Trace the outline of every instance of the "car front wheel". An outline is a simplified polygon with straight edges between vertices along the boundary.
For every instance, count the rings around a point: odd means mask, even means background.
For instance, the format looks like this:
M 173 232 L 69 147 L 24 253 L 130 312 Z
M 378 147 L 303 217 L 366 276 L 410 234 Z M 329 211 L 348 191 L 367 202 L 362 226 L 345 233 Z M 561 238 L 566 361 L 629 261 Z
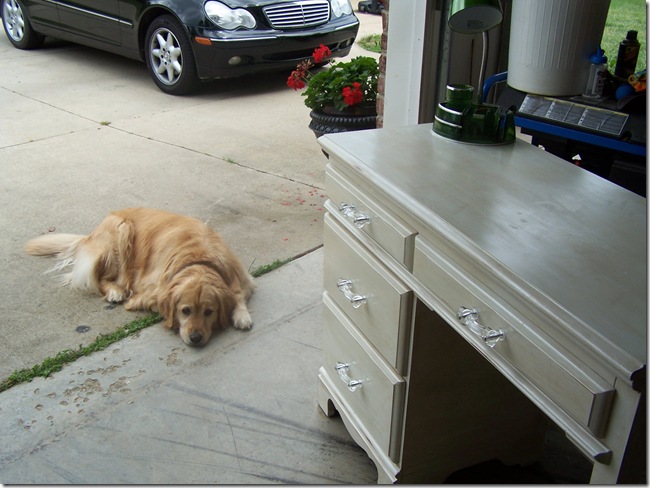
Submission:
M 166 15 L 157 18 L 152 22 L 147 31 L 145 53 L 147 67 L 155 83 L 163 92 L 174 95 L 182 95 L 187 94 L 195 90 L 199 83 L 195 62 L 189 40 L 183 28 L 174 17 Z
M 43 44 L 44 37 L 34 31 L 30 23 L 23 5 L 19 0 L 1 0 L 1 15 L 4 29 L 10 42 L 17 48 L 22 49 L 33 49 Z

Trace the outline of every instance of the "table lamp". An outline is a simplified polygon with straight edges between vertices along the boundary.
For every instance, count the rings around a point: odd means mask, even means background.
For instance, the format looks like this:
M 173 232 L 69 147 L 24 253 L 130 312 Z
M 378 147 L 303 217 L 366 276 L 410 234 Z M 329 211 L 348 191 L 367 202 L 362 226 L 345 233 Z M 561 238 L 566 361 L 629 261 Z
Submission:
M 448 24 L 453 31 L 463 34 L 473 34 L 482 33 L 483 43 L 482 56 L 476 103 L 474 99 L 474 88 L 470 85 L 452 84 L 447 86 L 445 102 L 438 103 L 433 126 L 433 131 L 441 136 L 461 142 L 477 144 L 508 144 L 515 141 L 514 114 L 510 111 L 505 112 L 498 106 L 483 103 L 480 96 L 484 82 L 489 42 L 488 31 L 501 23 L 504 18 L 499 0 L 453 0 L 450 8 Z

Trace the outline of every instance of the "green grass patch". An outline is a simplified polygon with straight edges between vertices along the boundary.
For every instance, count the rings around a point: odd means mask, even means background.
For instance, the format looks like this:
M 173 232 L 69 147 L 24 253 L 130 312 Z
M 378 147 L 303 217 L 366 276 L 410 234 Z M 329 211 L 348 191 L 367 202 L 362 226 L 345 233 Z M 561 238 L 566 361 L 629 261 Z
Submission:
M 95 341 L 87 346 L 81 346 L 76 350 L 65 350 L 59 353 L 55 357 L 45 359 L 41 364 L 36 365 L 29 369 L 18 370 L 14 372 L 6 379 L 0 383 L 0 393 L 20 383 L 28 382 L 37 377 L 47 377 L 53 373 L 61 370 L 63 366 L 74 361 L 79 358 L 104 349 L 112 344 L 129 336 L 162 320 L 162 317 L 158 314 L 151 315 L 135 320 L 121 327 L 112 333 L 98 336 Z
M 374 35 L 369 35 L 362 38 L 358 41 L 359 46 L 368 51 L 376 53 L 381 53 L 381 34 L 372 34 Z
M 295 258 L 289 258 L 282 260 L 276 260 L 269 264 L 261 266 L 251 271 L 250 270 L 251 275 L 255 278 L 259 277 L 272 271 L 292 261 Z
M 321 248 L 322 244 L 310 249 L 309 249 L 295 256 L 288 258 L 282 260 L 278 259 L 269 264 L 258 267 L 251 271 L 252 265 L 249 269 L 250 274 L 255 278 L 259 277 L 295 260 L 305 256 Z
M 619 44 L 626 36 L 628 30 L 638 30 L 637 38 L 641 44 L 635 72 L 645 68 L 647 63 L 646 56 L 646 46 L 647 38 L 646 27 L 647 23 L 646 18 L 646 5 L 645 0 L 611 0 L 601 45 L 608 59 L 608 65 L 612 73 L 613 73 L 618 53 Z

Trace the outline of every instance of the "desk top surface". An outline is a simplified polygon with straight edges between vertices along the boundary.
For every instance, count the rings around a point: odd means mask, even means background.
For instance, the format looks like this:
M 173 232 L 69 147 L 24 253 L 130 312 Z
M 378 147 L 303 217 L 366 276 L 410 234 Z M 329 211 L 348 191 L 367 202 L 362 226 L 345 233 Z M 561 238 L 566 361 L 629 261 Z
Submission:
M 440 228 L 441 220 L 462 234 L 467 240 L 585 323 L 596 332 L 644 365 L 646 360 L 647 275 L 646 240 L 646 199 L 522 141 L 503 146 L 480 146 L 458 143 L 434 134 L 429 123 L 416 126 L 379 129 L 328 135 L 319 139 L 325 150 L 335 155 L 358 174 L 434 228 Z

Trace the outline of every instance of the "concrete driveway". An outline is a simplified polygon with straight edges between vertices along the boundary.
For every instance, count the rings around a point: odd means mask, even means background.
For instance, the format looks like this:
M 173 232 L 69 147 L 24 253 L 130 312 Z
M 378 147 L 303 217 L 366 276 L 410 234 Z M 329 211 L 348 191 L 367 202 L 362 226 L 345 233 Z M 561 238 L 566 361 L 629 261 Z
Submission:
M 144 314 L 127 312 L 120 306 L 111 306 L 97 297 L 60 288 L 46 271 L 53 261 L 24 255 L 22 245 L 29 238 L 52 231 L 88 234 L 110 210 L 133 206 L 157 207 L 197 217 L 220 232 L 250 270 L 277 260 L 297 256 L 321 245 L 325 159 L 308 125 L 308 111 L 300 95 L 286 87 L 287 72 L 208 83 L 193 97 L 171 97 L 160 92 L 151 81 L 144 64 L 73 44 L 51 41 L 42 49 L 27 52 L 14 49 L 4 35 L 0 35 L 0 56 L 4 61 L 0 76 L 0 263 L 0 314 L 4 317 L 0 333 L 0 381 L 16 370 L 33 366 L 61 351 L 85 345 Z M 381 16 L 359 13 L 362 25 L 360 36 L 381 32 Z M 371 54 L 354 45 L 351 56 Z

